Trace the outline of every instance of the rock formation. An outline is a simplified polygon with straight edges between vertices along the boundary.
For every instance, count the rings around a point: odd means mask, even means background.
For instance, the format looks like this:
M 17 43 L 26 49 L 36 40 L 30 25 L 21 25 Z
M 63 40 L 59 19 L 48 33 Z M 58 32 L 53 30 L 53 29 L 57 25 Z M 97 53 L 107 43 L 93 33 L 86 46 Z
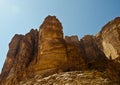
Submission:
M 25 85 L 23 84 L 32 85 L 110 85 L 114 83 L 107 78 L 105 73 L 99 72 L 94 70 L 92 71 L 77 71 L 67 72 L 57 73 L 53 75 L 47 76 L 49 77 L 41 78 L 41 76 L 37 75 L 33 78 L 29 80 L 20 82 L 20 85 Z M 116 83 L 115 85 L 117 85 Z
M 19 52 L 20 42 L 20 41 L 23 37 L 23 35 L 15 35 L 9 45 L 9 49 L 6 60 L 5 61 L 2 71 L 0 78 L 0 81 L 4 80 L 4 78 L 5 80 L 7 76 L 9 75 L 11 74 L 9 74 L 12 69 L 13 66 L 16 58 L 17 53 Z
M 94 36 L 90 35 L 87 35 L 83 37 L 80 41 L 80 45 L 83 51 L 85 57 L 86 63 L 89 68 L 92 68 L 93 67 L 97 69 L 101 69 L 102 70 L 101 68 L 105 68 L 104 67 L 106 63 L 105 63 L 107 60 L 106 56 L 104 54 L 98 47 L 95 41 L 95 40 Z
M 105 54 L 107 58 L 111 59 L 115 59 L 119 57 L 120 57 L 120 49 L 119 51 L 120 45 L 120 17 L 118 17 L 116 18 L 105 25 L 102 29 L 97 35 L 96 33 L 96 38 L 98 45 L 100 48 Z
M 77 36 L 66 36 L 65 39 L 67 48 L 67 52 L 68 58 L 67 56 L 68 60 L 68 66 L 69 70 L 81 70 L 85 69 L 86 65 L 85 62 L 85 58 L 82 52 L 82 49 L 80 47 L 79 41 Z
M 16 84 L 16 82 L 18 82 L 22 79 L 26 78 L 28 76 L 27 73 L 31 71 L 27 71 L 29 70 L 29 68 L 31 61 L 35 59 L 36 58 L 37 48 L 38 47 L 37 44 L 38 34 L 37 30 L 33 30 L 33 28 L 30 32 L 23 36 L 24 35 L 15 35 L 11 42 L 9 47 L 11 48 L 9 49 L 7 57 L 5 62 L 4 67 L 2 71 L 1 78 L 0 76 L 1 81 L 0 82 L 2 82 L 5 78 L 5 81 L 3 82 L 11 81 L 9 85 Z
M 76 79 L 76 81 L 79 81 L 79 76 L 77 76 L 78 75 L 86 75 L 93 79 L 90 74 L 86 74 L 86 70 L 87 71 L 91 73 L 97 72 L 95 73 L 100 73 L 99 77 L 100 77 L 100 81 L 99 82 L 103 81 L 107 81 L 100 84 L 106 83 L 104 84 L 112 82 L 113 85 L 114 83 L 119 85 L 120 81 L 120 65 L 119 61 L 120 57 L 120 49 L 119 51 L 120 45 L 120 17 L 116 18 L 104 26 L 100 32 L 94 36 L 92 35 L 87 35 L 83 37 L 83 38 L 79 40 L 77 36 L 66 36 L 64 37 L 62 29 L 63 29 L 62 25 L 58 19 L 54 16 L 49 16 L 47 17 L 46 17 L 39 29 L 39 31 L 33 29 L 25 35 L 15 35 L 9 45 L 9 49 L 0 77 L 0 85 L 18 85 L 27 84 L 28 81 L 30 85 L 30 83 L 32 85 L 38 83 L 38 82 L 32 84 L 29 82 L 37 81 L 37 77 L 40 77 L 44 79 L 40 80 L 41 82 L 45 79 L 43 77 L 45 77 L 49 76 L 53 74 L 59 75 L 59 73 L 63 72 L 70 71 L 71 76 L 73 76 L 74 72 L 72 74 L 72 71 L 82 71 L 84 73 L 82 74 L 75 74 L 76 75 L 74 78 L 70 78 L 73 80 Z M 95 82 L 99 79 L 99 78 L 95 77 L 96 80 L 89 80 Z M 105 73 L 105 77 L 104 79 L 102 75 Z M 69 73 L 65 73 L 65 75 L 69 75 Z M 85 79 L 86 81 L 90 81 L 86 78 Z M 53 78 L 56 80 L 57 76 Z
M 15 69 L 14 67 L 15 77 L 17 77 L 17 80 L 20 81 L 22 77 L 22 79 L 23 79 L 27 77 L 28 76 L 30 76 L 26 74 L 30 71 L 27 71 L 29 67 L 32 60 L 38 56 L 36 56 L 37 50 L 37 46 L 38 32 L 37 30 L 31 30 L 30 32 L 25 35 L 21 41 L 19 51 L 16 57 L 15 66 L 14 65 Z
M 55 16 L 53 17 L 48 16 L 40 27 L 39 34 L 39 40 L 38 49 L 39 67 L 40 67 L 39 70 L 51 69 L 52 68 L 60 67 L 60 66 L 65 64 L 67 60 L 67 56 L 66 47 L 65 40 L 63 38 L 62 26 L 58 19 Z

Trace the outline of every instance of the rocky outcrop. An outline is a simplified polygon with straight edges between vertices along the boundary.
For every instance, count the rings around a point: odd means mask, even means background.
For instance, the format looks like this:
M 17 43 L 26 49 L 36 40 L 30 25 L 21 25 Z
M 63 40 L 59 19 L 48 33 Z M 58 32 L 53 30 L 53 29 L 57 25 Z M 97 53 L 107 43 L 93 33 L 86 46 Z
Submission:
M 86 68 L 85 60 L 85 56 L 83 55 L 82 50 L 80 47 L 79 41 L 77 36 L 66 36 L 65 39 L 66 44 L 67 48 L 68 62 L 68 67 L 70 71 L 73 70 L 82 70 Z
M 119 57 L 120 57 L 120 49 L 119 51 L 120 45 L 120 17 L 118 17 L 116 18 L 105 25 L 102 29 L 97 35 L 96 33 L 96 42 L 97 42 L 99 47 L 105 54 L 108 59 L 115 59 Z
M 15 62 L 16 57 L 19 51 L 20 46 L 20 42 L 24 36 L 22 35 L 15 35 L 9 45 L 9 49 L 6 60 L 5 61 L 2 71 L 0 78 L 0 82 L 1 82 L 9 76 L 11 74 L 9 74 L 12 69 Z
M 54 68 L 58 67 L 56 68 L 58 68 L 65 64 L 67 60 L 67 56 L 66 47 L 65 40 L 64 42 L 63 35 L 62 26 L 59 20 L 54 16 L 53 17 L 50 16 L 46 17 L 43 23 L 40 27 L 39 34 L 39 39 L 38 43 L 39 41 L 38 48 L 38 55 L 39 63 L 38 61 L 39 68 L 36 69 L 42 70 Z
M 33 29 L 28 33 L 25 35 L 15 35 L 9 45 L 9 49 L 5 63 L 3 67 L 2 72 L 0 76 L 0 85 L 15 85 L 20 84 L 20 85 L 28 83 L 34 85 L 32 84 L 40 83 L 44 82 L 44 76 L 49 80 L 45 81 L 49 81 L 50 76 L 48 79 L 46 76 L 48 76 L 54 74 L 59 75 L 59 72 L 71 71 L 83 71 L 83 73 L 84 74 L 77 74 L 75 73 L 76 76 L 72 79 L 71 77 L 73 76 L 74 72 L 72 73 L 65 73 L 65 75 L 70 75 L 69 76 L 67 76 L 68 82 L 69 81 L 68 77 L 69 77 L 75 82 L 77 81 L 80 84 L 84 84 L 78 81 L 82 81 L 79 78 L 83 75 L 87 76 L 91 78 L 92 79 L 86 79 L 86 81 L 90 81 L 95 82 L 99 79 L 100 81 L 97 82 L 104 82 L 98 84 L 110 83 L 109 80 L 112 82 L 120 82 L 120 71 L 119 66 L 120 68 L 120 63 L 116 62 L 115 60 L 115 62 L 111 59 L 115 59 L 119 60 L 120 50 L 119 51 L 120 43 L 120 18 L 117 18 L 106 25 L 103 28 L 96 36 L 91 35 L 87 35 L 83 37 L 83 38 L 79 40 L 77 36 L 68 36 L 64 37 L 62 29 L 63 29 L 62 25 L 58 19 L 54 16 L 49 16 L 47 17 L 46 17 L 39 29 L 39 31 Z M 88 76 L 90 75 L 85 73 L 87 69 L 92 75 L 92 73 L 94 74 L 95 73 L 90 70 L 94 70 L 93 69 L 97 71 L 97 73 L 102 72 L 106 74 L 105 78 L 104 79 L 101 75 L 94 78 L 97 80 L 93 80 L 92 76 Z M 29 82 L 37 81 L 37 79 L 41 82 L 31 83 Z M 54 76 L 54 78 L 57 81 L 57 76 Z M 37 77 L 39 77 L 43 78 L 39 80 Z M 59 83 L 63 80 L 60 80 L 60 82 L 56 82 L 54 83 Z M 54 81 L 52 81 L 53 85 Z M 91 84 L 95 84 L 97 83 L 93 83 Z M 107 79 L 108 81 L 105 80 Z M 65 82 L 61 83 L 62 84 Z
M 100 50 L 95 42 L 95 40 L 94 36 L 90 35 L 87 35 L 83 37 L 80 41 L 80 48 L 82 48 L 84 56 L 85 56 L 85 60 L 88 67 L 89 68 L 94 68 L 98 69 L 103 70 L 106 63 L 104 62 L 107 62 L 107 59 L 103 52 Z
M 37 44 L 38 36 L 38 31 L 37 30 L 33 30 L 33 29 L 28 33 L 27 33 L 21 41 L 20 45 L 19 54 L 18 52 L 16 59 L 15 64 L 14 68 L 15 66 L 14 72 L 15 70 L 15 77 L 17 77 L 17 80 L 20 81 L 20 80 L 25 78 L 30 75 L 26 75 L 29 73 L 29 69 L 28 69 L 30 65 L 30 64 L 32 61 L 33 60 L 37 57 L 37 46 L 38 48 Z
M 16 35 L 13 39 L 10 44 L 10 49 L 7 56 L 8 56 L 5 63 L 2 73 L 3 77 L 5 77 L 4 81 L 2 81 L 6 83 L 9 82 L 8 85 L 16 84 L 17 82 L 21 81 L 21 79 L 27 78 L 28 75 L 26 74 L 32 71 L 28 71 L 29 69 L 29 68 L 31 61 L 35 59 L 36 58 L 37 50 L 36 48 L 38 47 L 37 44 L 38 31 L 37 30 L 33 30 L 33 28 L 31 31 L 24 36 L 18 35 Z M 2 77 L 2 75 L 0 79 L 4 79 Z M 7 73 L 4 73 L 5 72 Z
M 22 85 L 26 84 L 29 85 L 112 85 L 116 84 L 114 85 L 119 85 L 119 83 L 115 83 L 110 80 L 107 78 L 106 79 L 106 74 L 101 72 L 99 72 L 95 70 L 90 70 L 92 71 L 83 71 L 85 72 L 81 71 L 65 72 L 61 73 L 57 73 L 53 75 L 43 78 L 42 79 L 40 75 L 37 75 L 33 78 L 29 80 L 20 82 L 19 84 Z

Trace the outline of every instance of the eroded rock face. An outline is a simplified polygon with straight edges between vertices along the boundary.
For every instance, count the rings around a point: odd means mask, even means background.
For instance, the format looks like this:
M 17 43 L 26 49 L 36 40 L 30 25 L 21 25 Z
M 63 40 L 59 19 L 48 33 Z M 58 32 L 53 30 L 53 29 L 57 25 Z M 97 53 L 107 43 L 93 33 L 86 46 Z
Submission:
M 33 29 L 28 33 L 21 39 L 19 45 L 19 49 L 18 47 L 16 48 L 18 51 L 14 60 L 14 65 L 10 68 L 12 68 L 12 75 L 9 77 L 6 75 L 5 80 L 4 82 L 3 80 L 3 85 L 5 84 L 9 85 L 13 84 L 17 84 L 19 81 L 27 79 L 32 77 L 37 74 L 43 74 L 43 76 L 47 76 L 51 74 L 55 73 L 59 71 L 64 71 L 67 67 L 67 50 L 65 41 L 63 38 L 62 26 L 58 19 L 54 16 L 48 16 L 40 27 L 39 33 L 37 30 L 33 30 Z M 10 70 L 5 71 L 9 73 L 11 73 Z M 8 60 L 5 62 L 9 63 Z
M 95 42 L 95 40 L 94 36 L 90 35 L 87 35 L 83 37 L 80 41 L 80 48 L 82 48 L 85 58 L 86 63 L 88 66 L 88 68 L 92 68 L 92 67 L 97 69 L 101 69 L 102 71 L 102 69 L 105 65 L 105 63 L 107 60 L 107 59 L 103 52 L 100 50 Z
M 58 19 L 54 16 L 50 16 L 46 17 L 44 22 L 43 23 L 40 27 L 39 34 L 39 44 L 38 51 L 39 67 L 41 68 L 36 68 L 40 70 L 40 69 L 42 70 L 49 69 L 53 68 L 60 67 L 66 63 L 67 59 L 67 54 L 66 49 L 65 42 L 63 38 L 63 35 L 62 26 Z
M 120 49 L 119 51 L 120 45 L 120 17 L 118 17 L 116 18 L 105 25 L 102 29 L 96 36 L 96 38 L 98 45 L 103 52 L 104 52 L 108 59 L 115 59 L 119 57 L 120 57 Z
M 37 51 L 37 46 L 38 32 L 37 30 L 33 30 L 33 29 L 28 33 L 27 33 L 21 41 L 20 46 L 19 53 L 17 55 L 15 63 L 15 70 L 14 68 L 15 72 L 15 77 L 17 77 L 17 80 L 20 81 L 20 80 L 25 78 L 30 75 L 28 74 L 29 72 L 28 67 L 29 69 L 30 64 L 37 56 L 36 57 Z
M 38 32 L 39 31 L 35 30 L 32 29 L 31 31 L 24 36 L 19 36 L 17 35 L 15 36 L 10 44 L 10 51 L 9 51 L 7 56 L 8 56 L 4 66 L 3 71 L 4 73 L 4 68 L 8 70 L 5 70 L 5 71 L 6 73 L 5 72 L 6 77 L 5 75 L 5 80 L 2 82 L 4 82 L 3 85 L 5 84 L 10 85 L 17 84 L 17 82 L 21 81 L 23 79 L 28 78 L 26 77 L 30 75 L 28 73 L 33 69 L 29 70 L 29 68 L 31 61 L 33 61 L 34 60 L 37 53 L 37 48 L 36 48 L 37 46 Z M 8 73 L 10 74 L 8 75 L 6 75 L 7 72 Z
M 106 25 L 103 28 L 96 36 L 88 35 L 84 37 L 79 41 L 78 37 L 76 36 L 67 36 L 64 38 L 62 29 L 63 29 L 61 24 L 59 20 L 54 16 L 50 16 L 46 17 L 43 23 L 40 27 L 39 31 L 35 30 L 32 29 L 30 32 L 25 35 L 15 35 L 12 40 L 9 46 L 9 50 L 7 56 L 2 72 L 0 76 L 0 85 L 15 85 L 20 84 L 21 80 L 22 81 L 22 85 L 24 83 L 23 81 L 32 80 L 30 79 L 36 78 L 36 75 L 43 77 L 41 78 L 48 76 L 52 74 L 61 72 L 66 71 L 74 71 L 94 69 L 99 72 L 100 71 L 108 73 L 107 78 L 112 80 L 115 82 L 119 82 L 120 76 L 119 78 L 120 71 L 119 66 L 120 68 L 120 64 L 111 60 L 109 61 L 106 57 L 107 55 L 107 57 L 112 59 L 119 58 L 120 49 L 120 18 L 117 18 Z M 75 79 L 79 79 L 77 75 Z
M 79 41 L 77 36 L 66 36 L 65 39 L 67 47 L 68 62 L 68 67 L 70 71 L 73 70 L 81 70 L 85 69 L 86 66 L 85 61 L 85 56 L 84 56 L 81 48 L 80 47 Z
M 15 35 L 9 45 L 9 49 L 6 60 L 5 61 L 2 71 L 0 78 L 0 82 L 3 82 L 1 81 L 7 78 L 5 77 L 8 77 L 10 72 L 12 69 L 15 62 L 16 56 L 18 54 L 20 46 L 20 42 L 24 36 L 22 35 Z

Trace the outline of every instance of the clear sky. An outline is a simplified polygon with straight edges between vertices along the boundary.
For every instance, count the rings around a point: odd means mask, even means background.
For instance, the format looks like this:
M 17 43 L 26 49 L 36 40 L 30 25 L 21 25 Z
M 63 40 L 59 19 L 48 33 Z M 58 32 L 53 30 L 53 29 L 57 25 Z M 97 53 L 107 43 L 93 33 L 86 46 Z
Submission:
M 63 27 L 64 35 L 78 35 L 79 37 L 80 38 L 87 34 L 93 34 L 93 35 L 100 31 L 101 28 L 109 21 L 120 15 L 120 0 L 0 0 L 0 69 L 1 71 L 8 49 L 8 45 L 10 41 L 15 34 L 24 34 L 28 32 L 32 28 L 36 28 L 38 29 L 40 25 L 43 21 L 46 16 L 49 15 L 56 15 L 62 23 Z

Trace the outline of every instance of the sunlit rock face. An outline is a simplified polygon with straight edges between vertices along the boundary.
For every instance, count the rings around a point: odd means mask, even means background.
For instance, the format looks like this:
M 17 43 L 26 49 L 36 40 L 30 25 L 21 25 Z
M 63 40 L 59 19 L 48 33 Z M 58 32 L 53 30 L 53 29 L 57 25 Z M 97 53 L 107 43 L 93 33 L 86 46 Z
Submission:
M 67 69 L 67 50 L 65 41 L 63 38 L 62 26 L 59 20 L 54 16 L 50 16 L 46 17 L 43 23 L 40 27 L 39 31 L 35 30 L 32 29 L 30 32 L 23 36 L 19 40 L 19 35 L 17 39 L 16 36 L 14 37 L 10 44 L 10 50 L 7 55 L 11 57 L 7 57 L 3 70 L 1 76 L 1 82 L 3 82 L 3 85 L 5 84 L 9 85 L 16 84 L 20 81 L 23 80 L 30 78 L 38 74 L 45 76 L 61 71 L 63 71 Z M 10 72 L 10 76 L 9 74 Z M 11 74 L 12 72 L 12 76 Z M 5 78 L 2 78 L 3 77 Z
M 65 42 L 63 38 L 63 33 L 62 29 L 63 29 L 61 24 L 59 20 L 54 16 L 50 16 L 46 17 L 43 23 L 40 27 L 39 34 L 39 38 L 38 51 L 39 67 L 41 67 L 36 69 L 42 70 L 54 68 L 58 68 L 62 66 L 60 65 L 64 65 L 67 61 L 67 55 L 66 46 Z
M 118 17 L 116 18 L 105 25 L 102 29 L 96 36 L 97 40 L 96 38 L 98 45 L 103 52 L 104 52 L 108 59 L 115 59 L 119 57 L 120 57 L 120 17 Z

